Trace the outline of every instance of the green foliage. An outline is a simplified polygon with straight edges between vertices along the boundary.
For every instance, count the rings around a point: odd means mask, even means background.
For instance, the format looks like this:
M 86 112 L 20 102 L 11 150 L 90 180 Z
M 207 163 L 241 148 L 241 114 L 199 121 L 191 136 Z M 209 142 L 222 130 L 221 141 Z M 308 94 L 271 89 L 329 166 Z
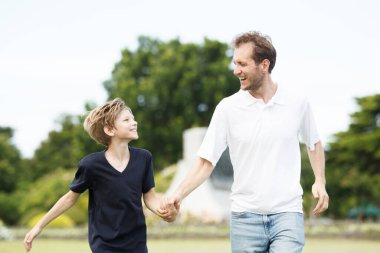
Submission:
M 57 168 L 72 169 L 76 167 L 81 158 L 82 158 L 87 154 L 104 148 L 95 143 L 82 128 L 83 117 L 77 116 L 65 115 L 59 120 L 60 129 L 55 131 L 50 132 L 47 140 L 43 141 L 39 148 L 37 149 L 33 158 L 30 162 L 30 165 L 33 171 L 31 178 L 33 180 L 37 179 L 56 169 Z
M 88 191 L 86 191 L 86 192 L 82 194 L 74 206 L 65 212 L 67 215 L 69 217 L 73 220 L 76 225 L 80 225 L 87 224 L 88 222 Z
M 104 84 L 110 98 L 119 97 L 123 98 L 133 111 L 139 127 L 140 138 L 138 142 L 138 146 L 146 148 L 153 153 L 155 161 L 155 167 L 159 170 L 177 161 L 182 156 L 182 134 L 185 129 L 197 126 L 204 126 L 208 125 L 215 107 L 222 98 L 236 92 L 239 88 L 238 81 L 229 69 L 231 58 L 227 55 L 228 45 L 219 42 L 207 39 L 200 45 L 190 43 L 182 45 L 178 39 L 164 42 L 146 37 L 140 37 L 138 49 L 134 52 L 127 49 L 123 50 L 121 60 L 116 64 L 112 74 L 112 78 Z
M 61 215 L 52 221 L 47 225 L 47 227 L 66 228 L 74 227 L 75 223 L 74 222 L 69 216 L 65 214 L 61 214 Z M 28 223 L 28 227 L 34 227 L 37 223 L 46 213 L 42 213 L 33 217 Z
M 305 216 L 307 217 L 310 213 L 311 211 L 314 207 L 314 199 L 311 190 L 313 184 L 315 180 L 314 174 L 308 157 L 306 145 L 302 145 L 301 148 L 301 183 L 303 190 L 303 208 L 305 212 Z
M 21 158 L 19 150 L 12 144 L 13 130 L 8 127 L 0 127 L 0 218 L 8 225 L 13 225 L 17 223 L 19 217 L 19 213 L 17 209 L 21 199 L 21 195 L 16 190 L 22 186 L 28 177 L 25 165 Z
M 161 193 L 165 193 L 168 189 L 170 186 L 176 172 L 176 165 L 173 165 L 155 174 L 155 191 Z
M 22 200 L 22 195 L 18 194 L 18 192 L 12 193 L 8 193 L 0 192 L 0 219 L 4 221 L 7 225 L 13 225 L 17 224 L 18 221 L 20 217 L 20 215 L 18 210 L 18 206 Z
M 351 115 L 351 123 L 347 131 L 335 134 L 335 140 L 330 145 L 327 157 L 327 179 L 328 191 L 331 197 L 331 203 L 329 209 L 329 214 L 334 217 L 346 217 L 348 209 L 361 205 L 372 204 L 376 206 L 380 206 L 380 126 L 380 94 L 369 96 L 355 99 L 359 106 L 359 110 Z
M 50 209 L 57 201 L 61 197 L 69 191 L 69 185 L 73 178 L 76 170 L 68 170 L 58 169 L 35 182 L 29 191 L 25 196 L 23 201 L 19 204 L 18 208 L 23 218 L 19 221 L 23 224 L 27 224 L 33 216 Z M 66 213 L 75 223 L 80 224 L 87 222 L 87 197 L 83 198 L 81 197 L 76 204 Z
M 22 172 L 20 169 L 21 159 L 19 150 L 11 143 L 11 139 L 13 135 L 13 129 L 6 127 L 0 127 L 0 176 L 1 174 L 0 181 L 0 192 L 9 193 L 15 190 L 19 177 Z

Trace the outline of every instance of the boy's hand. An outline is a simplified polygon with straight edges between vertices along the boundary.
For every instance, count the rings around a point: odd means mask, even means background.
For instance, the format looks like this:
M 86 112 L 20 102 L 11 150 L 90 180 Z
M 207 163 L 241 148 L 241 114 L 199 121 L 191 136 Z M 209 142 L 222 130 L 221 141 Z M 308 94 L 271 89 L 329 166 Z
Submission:
M 168 222 L 174 222 L 179 211 L 179 205 L 174 205 L 170 200 L 166 198 L 162 198 L 161 203 L 160 209 L 158 210 L 161 216 L 164 220 Z
M 24 247 L 27 252 L 29 252 L 32 248 L 32 243 L 34 238 L 38 236 L 38 235 L 41 231 L 42 230 L 37 227 L 35 227 L 27 233 L 24 239 Z

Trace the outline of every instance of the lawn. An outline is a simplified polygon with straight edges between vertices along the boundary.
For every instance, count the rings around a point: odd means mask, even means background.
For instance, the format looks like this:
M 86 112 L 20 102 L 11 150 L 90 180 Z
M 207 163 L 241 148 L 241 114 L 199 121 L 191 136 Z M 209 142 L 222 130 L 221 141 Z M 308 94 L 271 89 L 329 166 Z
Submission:
M 152 253 L 175 253 L 179 252 L 184 253 L 226 253 L 230 252 L 229 239 L 153 239 L 148 242 L 149 251 Z M 380 241 L 375 241 L 347 239 L 307 239 L 307 243 L 303 253 L 360 253 L 364 252 L 369 253 L 380 253 Z M 86 240 L 70 240 L 48 239 L 37 239 L 31 252 L 40 253 L 68 253 L 91 253 Z M 9 241 L 11 242 L 0 241 L 0 253 L 21 253 L 25 252 L 21 240 Z

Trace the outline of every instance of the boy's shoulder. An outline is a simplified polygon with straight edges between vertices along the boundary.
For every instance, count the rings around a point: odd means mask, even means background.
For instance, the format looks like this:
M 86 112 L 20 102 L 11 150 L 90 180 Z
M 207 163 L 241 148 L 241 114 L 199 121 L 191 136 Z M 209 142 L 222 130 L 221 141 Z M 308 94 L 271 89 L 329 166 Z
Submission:
M 93 164 L 94 162 L 98 162 L 104 160 L 104 151 L 101 151 L 97 152 L 91 153 L 85 156 L 81 159 L 80 164 L 83 165 Z
M 130 147 L 130 151 L 138 155 L 141 155 L 151 157 L 152 155 L 150 151 L 146 149 L 134 147 Z

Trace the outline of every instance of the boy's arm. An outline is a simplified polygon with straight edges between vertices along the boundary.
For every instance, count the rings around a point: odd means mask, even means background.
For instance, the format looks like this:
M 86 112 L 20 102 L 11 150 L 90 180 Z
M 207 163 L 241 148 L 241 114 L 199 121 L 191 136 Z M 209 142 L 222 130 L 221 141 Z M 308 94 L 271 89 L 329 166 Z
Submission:
M 312 193 L 315 199 L 319 199 L 313 211 L 313 214 L 317 215 L 328 209 L 329 197 L 326 190 L 325 167 L 325 161 L 324 150 L 321 142 L 315 143 L 315 148 L 312 152 L 307 148 L 309 158 L 314 174 L 315 178 L 315 182 L 312 187 Z
M 62 196 L 48 212 L 47 214 L 43 216 L 39 222 L 27 233 L 24 239 L 24 246 L 27 252 L 31 251 L 33 239 L 38 236 L 38 235 L 42 230 L 45 226 L 75 204 L 78 199 L 80 195 L 80 193 L 76 193 L 72 191 L 70 191 L 63 196 Z
M 176 217 L 178 211 L 174 206 L 170 206 L 168 205 L 163 208 L 161 208 L 162 198 L 160 195 L 155 192 L 154 188 L 151 188 L 148 192 L 143 194 L 143 198 L 144 202 L 148 209 L 165 220 L 165 221 L 170 222 L 174 221 Z

